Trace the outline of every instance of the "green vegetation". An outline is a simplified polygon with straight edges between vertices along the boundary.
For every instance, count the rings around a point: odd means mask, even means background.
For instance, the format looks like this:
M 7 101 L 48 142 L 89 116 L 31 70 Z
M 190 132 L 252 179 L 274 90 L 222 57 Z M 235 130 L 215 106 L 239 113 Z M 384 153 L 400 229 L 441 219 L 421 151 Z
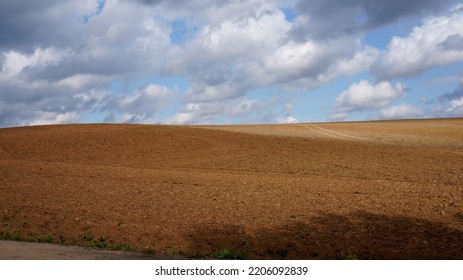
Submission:
M 233 250 L 234 249 L 229 249 L 225 248 L 216 252 L 213 256 L 217 259 L 222 260 L 247 260 L 251 259 L 251 255 L 252 247 L 250 243 L 249 242 L 245 242 L 243 246 L 241 248 Z
M 11 232 L 7 230 L 6 230 L 2 232 L 1 237 L 2 240 L 21 241 L 24 241 L 24 237 L 18 232 Z
M 106 238 L 107 237 L 99 237 L 98 239 L 94 239 L 93 235 L 90 233 L 88 233 L 83 236 L 84 241 L 87 241 L 84 245 L 85 247 L 97 249 L 102 249 L 120 251 L 134 251 L 134 250 L 130 245 L 124 244 L 120 244 L 114 243 Z
M 337 259 L 340 260 L 358 260 L 358 258 L 355 254 L 350 251 L 349 250 L 347 254 L 344 254 L 338 255 Z
M 217 259 L 222 260 L 246 260 L 250 259 L 249 255 L 246 253 L 241 252 L 232 250 L 224 249 L 223 249 L 219 251 L 213 256 Z
M 245 243 L 244 247 L 240 250 L 235 250 L 224 248 L 211 255 L 196 251 L 188 256 L 190 257 L 200 259 L 211 257 L 221 260 L 246 260 L 250 259 L 251 247 L 250 243 Z M 129 245 L 115 243 L 104 236 L 95 239 L 92 233 L 88 232 L 83 236 L 84 246 L 89 248 L 131 252 L 136 250 Z M 32 237 L 24 236 L 20 231 L 12 231 L 3 229 L 5 230 L 0 231 L 0 239 L 3 240 L 19 241 L 45 243 L 52 243 L 55 239 L 53 235 L 49 234 L 41 236 Z M 339 254 L 336 258 L 339 260 L 358 260 L 358 257 L 350 251 Z M 282 258 L 287 258 L 288 250 L 284 248 L 279 248 L 271 250 L 270 254 Z M 165 253 L 169 255 L 182 255 L 183 253 L 172 246 L 166 249 Z M 145 246 L 139 250 L 142 252 L 150 254 L 157 254 L 156 250 L 150 246 Z M 313 253 L 312 257 L 318 257 L 319 253 Z
M 93 241 L 93 235 L 90 233 L 86 233 L 88 234 L 85 234 L 83 238 L 85 241 L 90 241 L 88 242 Z
M 85 242 L 84 246 L 86 247 L 98 249 L 103 249 L 121 251 L 135 251 L 130 245 L 113 243 L 112 241 L 108 241 L 106 237 L 100 237 L 96 241 L 91 233 L 88 233 L 83 236 Z M 55 237 L 51 234 L 40 236 L 31 236 L 33 237 L 24 236 L 21 232 L 17 231 L 4 230 L 0 232 L 0 240 L 21 241 L 28 242 L 49 243 L 53 243 Z
M 0 239 L 3 240 L 18 241 L 31 242 L 48 243 L 52 243 L 54 239 L 53 235 L 49 234 L 42 236 L 35 237 L 31 237 L 23 236 L 21 232 L 15 231 L 12 232 L 8 230 L 4 230 L 1 232 Z
M 183 251 L 176 248 L 175 246 L 171 245 L 164 250 L 165 254 L 170 255 L 184 255 L 184 252 Z
M 42 243 L 52 243 L 54 239 L 54 236 L 50 234 L 43 236 L 37 238 L 37 242 Z

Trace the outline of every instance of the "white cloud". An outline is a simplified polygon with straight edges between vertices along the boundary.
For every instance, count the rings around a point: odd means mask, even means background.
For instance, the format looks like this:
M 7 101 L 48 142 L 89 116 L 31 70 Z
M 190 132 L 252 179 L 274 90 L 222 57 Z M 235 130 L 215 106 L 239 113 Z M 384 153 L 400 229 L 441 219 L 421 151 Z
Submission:
M 120 120 L 123 122 L 147 122 L 161 109 L 170 101 L 174 99 L 177 95 L 176 91 L 156 84 L 152 84 L 140 89 L 135 89 L 131 95 L 121 96 L 113 96 L 111 101 L 106 105 L 105 109 L 108 111 L 114 111 L 116 110 L 121 113 L 125 113 L 123 118 Z
M 290 28 L 290 24 L 286 21 L 283 13 L 279 10 L 274 8 L 270 9 L 261 8 L 253 14 L 246 17 L 241 17 L 222 22 L 219 27 L 208 25 L 198 34 L 197 41 L 192 45 L 196 48 L 195 43 L 199 44 L 201 48 L 207 51 L 210 57 L 240 57 L 247 54 L 249 58 L 256 52 L 273 48 L 273 46 L 278 45 L 282 35 L 286 33 Z M 255 48 L 259 48 L 257 51 Z
M 69 2 L 51 1 L 43 2 L 44 7 L 38 7 L 51 17 L 38 21 L 27 13 L 21 18 L 23 26 L 34 23 L 34 30 L 44 31 L 42 44 L 33 42 L 41 39 L 32 31 L 26 32 L 16 25 L 17 31 L 32 36 L 25 41 L 18 42 L 16 48 L 2 50 L 2 46 L 11 46 L 4 42 L 0 42 L 1 65 L 0 80 L 0 103 L 9 105 L 0 114 L 0 126 L 11 126 L 34 122 L 35 118 L 42 123 L 59 122 L 69 122 L 71 116 L 79 116 L 86 111 L 93 111 L 103 107 L 108 113 L 122 109 L 142 120 L 159 110 L 158 104 L 163 104 L 167 99 L 158 96 L 156 103 L 148 88 L 146 92 L 135 92 L 124 99 L 124 104 L 115 101 L 121 97 L 96 99 L 92 97 L 89 101 L 81 97 L 90 96 L 96 92 L 110 93 L 108 86 L 117 81 L 129 81 L 141 74 L 156 73 L 164 62 L 178 50 L 170 44 L 169 29 L 166 23 L 153 17 L 154 8 L 148 8 L 134 3 L 111 0 L 105 2 L 104 9 L 99 10 L 99 1 L 94 0 Z M 6 18 L 0 20 L 8 25 L 15 20 Z M 29 9 L 18 4 L 11 4 L 12 8 Z M 63 35 L 63 30 L 72 36 L 72 40 Z M 15 41 L 13 36 L 4 39 Z M 133 92 L 129 87 L 126 92 Z M 35 17 L 42 18 L 40 13 Z
M 33 120 L 26 122 L 21 123 L 20 125 L 38 125 L 53 124 L 57 124 L 76 123 L 81 121 L 80 117 L 75 113 L 73 112 L 58 113 L 54 112 L 47 112 L 37 111 L 34 116 Z
M 320 46 L 324 53 L 323 56 L 327 59 L 319 61 L 319 64 L 314 66 L 314 70 L 311 75 L 302 76 L 299 71 L 300 78 L 295 80 L 292 76 L 292 80 L 282 87 L 289 92 L 293 91 L 310 90 L 331 82 L 342 76 L 352 76 L 358 73 L 368 70 L 375 62 L 380 52 L 375 48 L 368 46 L 362 47 L 360 42 L 352 42 L 352 40 L 344 38 L 336 41 L 331 41 L 328 45 Z
M 221 103 L 212 103 L 188 103 L 184 109 L 165 121 L 169 124 L 207 124 L 211 123 L 214 119 L 218 118 L 225 110 L 225 106 Z
M 359 49 L 351 58 L 347 58 L 338 62 L 334 68 L 333 76 L 336 77 L 343 75 L 350 76 L 367 70 L 375 63 L 378 58 L 380 51 L 377 49 L 370 46 L 366 46 L 362 49 Z
M 383 52 L 380 60 L 373 68 L 374 73 L 380 80 L 401 77 L 410 77 L 418 75 L 431 68 L 456 62 L 463 61 L 463 9 L 460 5 L 447 15 L 436 17 L 427 18 L 421 26 L 415 27 L 409 35 L 405 37 L 393 37 L 388 46 L 386 51 Z
M 340 114 L 338 117 L 344 114 L 356 111 L 365 111 L 383 108 L 387 106 L 393 101 L 403 96 L 405 92 L 405 86 L 400 83 L 393 85 L 388 82 L 381 82 L 376 84 L 372 84 L 366 80 L 362 80 L 358 83 L 354 83 L 345 91 L 340 94 L 336 99 L 335 110 L 335 114 Z
M 262 64 L 266 75 L 268 75 L 272 84 L 289 84 L 302 79 L 308 86 L 314 88 L 343 74 L 355 74 L 361 67 L 352 68 L 348 71 L 344 71 L 342 63 L 352 66 L 349 61 L 353 60 L 358 61 L 361 55 L 355 54 L 359 49 L 359 44 L 351 38 L 340 37 L 329 41 L 322 41 L 308 40 L 304 42 L 299 42 L 287 41 L 271 52 L 265 54 Z
M 243 15 L 223 21 L 219 25 L 208 24 L 202 28 L 188 45 L 183 55 L 167 65 L 166 71 L 174 73 L 190 74 L 191 87 L 186 93 L 189 100 L 196 102 L 212 102 L 245 96 L 248 91 L 255 88 L 264 87 L 273 82 L 263 65 L 266 57 L 271 56 L 275 49 L 284 43 L 283 37 L 290 27 L 290 23 L 286 21 L 283 13 L 275 8 L 262 7 L 252 13 L 245 11 Z
M 222 123 L 226 123 L 233 118 L 237 118 L 246 123 L 264 121 L 268 116 L 266 116 L 268 107 L 274 102 L 274 100 L 266 101 L 255 99 L 240 98 L 218 102 L 211 102 L 189 103 L 179 112 L 175 115 L 167 119 L 166 122 L 172 124 L 209 124 L 221 119 Z M 254 115 L 254 118 L 249 116 Z
M 298 120 L 296 118 L 289 116 L 288 117 L 284 117 L 280 118 L 277 119 L 277 123 L 284 124 L 298 123 Z
M 147 4 L 153 4 L 150 6 L 157 6 L 162 13 L 162 16 L 169 20 L 182 19 L 186 20 L 193 25 L 200 25 L 209 24 L 213 26 L 218 26 L 225 21 L 242 17 L 246 17 L 258 10 L 267 8 L 272 8 L 279 4 L 280 0 L 249 0 L 245 1 L 227 0 L 213 1 L 213 2 L 206 0 L 192 0 L 188 1 L 172 0 L 141 0 L 137 1 Z M 126 0 L 130 2 L 134 0 Z
M 446 93 L 439 96 L 436 100 L 432 100 L 431 104 L 435 105 L 433 109 L 434 111 L 434 115 L 438 117 L 459 117 L 463 116 L 463 80 L 460 76 L 458 87 L 454 90 Z
M 182 1 L 150 0 L 69 0 L 18 1 L 6 0 L 0 10 L 0 34 L 6 34 L 0 41 L 0 126 L 36 123 L 69 122 L 77 120 L 90 111 L 108 115 L 107 120 L 134 122 L 151 122 L 160 116 L 173 123 L 246 122 L 295 122 L 291 108 L 286 109 L 259 95 L 258 99 L 247 97 L 252 91 L 270 88 L 277 99 L 287 92 L 305 92 L 334 81 L 341 76 L 350 76 L 372 69 L 379 79 L 412 76 L 433 67 L 463 60 L 463 7 L 458 7 L 446 15 L 427 19 L 407 36 L 393 39 L 385 52 L 364 44 L 362 32 L 405 17 L 434 14 L 451 1 L 415 0 L 400 5 L 401 9 L 397 9 L 397 2 L 376 6 L 380 1 L 355 0 L 299 1 L 260 0 L 240 1 L 225 0 L 212 2 L 203 0 Z M 404 85 L 386 82 L 373 84 L 362 80 L 338 96 L 332 118 L 345 119 L 351 112 L 383 109 L 404 94 Z M 459 112 L 458 98 L 453 95 L 445 101 L 455 100 L 454 105 L 448 104 L 447 113 Z M 288 22 L 281 6 L 294 10 L 295 18 Z M 170 84 L 179 78 L 187 85 L 180 90 Z M 183 37 L 175 44 L 175 36 Z M 180 30 L 174 25 L 180 21 Z M 170 119 L 165 113 L 174 114 Z M 171 111 L 180 107 L 176 114 Z
M 1 73 L 0 71 L 0 77 L 5 76 L 10 78 L 19 74 L 24 70 L 30 68 L 39 68 L 41 69 L 46 67 L 49 65 L 56 65 L 61 59 L 65 54 L 61 51 L 57 50 L 54 48 L 48 48 L 44 49 L 38 48 L 31 54 L 25 54 L 15 51 L 11 51 L 4 53 L 4 63 L 3 68 Z
M 415 118 L 423 115 L 424 114 L 422 110 L 418 108 L 402 103 L 402 104 L 381 110 L 379 117 L 381 119 L 398 119 L 411 118 Z
M 75 74 L 77 75 L 70 76 L 58 81 L 55 85 L 69 88 L 75 90 L 81 90 L 100 86 L 105 85 L 109 82 L 113 80 L 111 77 L 98 75 L 86 74 Z
M 454 99 L 450 101 L 450 105 L 445 111 L 445 112 L 455 116 L 459 115 L 459 116 L 463 115 L 463 97 L 462 97 L 458 99 Z
M 97 111 L 101 108 L 105 106 L 111 96 L 111 93 L 107 91 L 103 91 L 91 90 L 90 91 L 82 92 L 79 93 L 74 95 L 73 98 L 74 101 L 77 105 L 77 109 L 80 110 L 86 110 Z
M 215 102 L 232 98 L 239 98 L 245 96 L 250 90 L 268 87 L 278 87 L 285 91 L 293 91 L 310 90 L 344 75 L 352 75 L 368 69 L 374 61 L 378 52 L 372 47 L 362 47 L 360 41 L 348 36 L 341 36 L 330 40 L 320 41 L 309 39 L 302 41 L 294 41 L 287 35 L 293 23 L 287 21 L 282 11 L 274 7 L 264 6 L 253 12 L 245 11 L 237 18 L 229 18 L 217 25 L 206 25 L 197 34 L 185 49 L 184 53 L 172 62 L 166 65 L 166 72 L 180 74 L 189 73 L 191 82 L 191 86 L 186 93 L 189 101 L 198 102 Z
M 246 91 L 243 87 L 243 85 L 237 85 L 233 83 L 229 82 L 221 84 L 215 85 L 209 85 L 204 82 L 199 81 L 193 84 L 186 92 L 186 96 L 189 100 L 199 102 L 212 102 L 216 101 L 225 100 L 242 96 L 246 94 Z

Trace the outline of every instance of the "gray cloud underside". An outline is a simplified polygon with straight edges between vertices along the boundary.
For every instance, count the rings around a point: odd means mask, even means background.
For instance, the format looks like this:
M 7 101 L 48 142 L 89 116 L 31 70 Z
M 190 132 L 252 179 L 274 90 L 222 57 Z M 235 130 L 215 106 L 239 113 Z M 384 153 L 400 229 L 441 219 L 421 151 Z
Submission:
M 83 32 L 83 30 L 79 23 L 78 19 L 66 20 L 62 16 L 61 11 L 74 8 L 66 5 L 64 1 L 55 0 L 33 1 L 35 0 L 13 1 L 2 0 L 0 4 L 0 50 L 17 50 L 28 53 L 32 52 L 38 47 L 64 47 L 79 44 L 80 38 L 76 35 Z
M 320 39 L 366 31 L 375 28 L 397 21 L 399 19 L 407 17 L 421 17 L 425 15 L 437 14 L 450 6 L 455 1 L 447 0 L 438 1 L 436 0 L 411 0 L 407 1 L 399 0 L 336 0 L 314 1 L 307 1 L 299 0 L 296 6 L 296 14 L 307 17 L 295 25 L 291 32 L 292 36 L 295 40 L 300 40 L 309 37 L 321 38 Z
M 463 97 L 463 85 L 461 82 L 460 85 L 453 91 L 442 95 L 436 100 L 439 102 L 443 102 L 458 99 Z

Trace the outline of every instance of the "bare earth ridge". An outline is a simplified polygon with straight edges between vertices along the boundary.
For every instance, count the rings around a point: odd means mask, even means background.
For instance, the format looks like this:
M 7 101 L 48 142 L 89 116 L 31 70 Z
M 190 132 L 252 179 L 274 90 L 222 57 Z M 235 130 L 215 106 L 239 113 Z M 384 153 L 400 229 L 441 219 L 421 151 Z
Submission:
M 208 258 L 224 248 L 259 259 L 335 259 L 353 255 L 361 259 L 463 259 L 463 119 L 435 119 L 372 122 L 229 126 L 173 126 L 105 124 L 38 126 L 0 129 L 0 234 L 17 233 L 30 240 L 39 236 L 53 236 L 53 242 L 65 245 L 89 246 L 88 236 L 112 244 L 123 244 L 140 251 L 149 251 L 161 254 Z M 0 259 L 13 258 L 0 248 Z M 93 258 L 83 254 L 82 259 Z

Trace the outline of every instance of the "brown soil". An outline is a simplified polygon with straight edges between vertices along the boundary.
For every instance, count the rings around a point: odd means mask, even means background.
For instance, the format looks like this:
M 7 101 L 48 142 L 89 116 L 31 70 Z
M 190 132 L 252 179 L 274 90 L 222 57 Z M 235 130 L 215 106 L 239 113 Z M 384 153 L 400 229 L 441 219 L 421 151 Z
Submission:
M 463 259 L 463 119 L 426 120 L 282 125 L 184 127 L 144 125 L 112 125 L 108 124 L 43 126 L 0 129 L 0 232 L 17 232 L 28 238 L 53 234 L 55 243 L 86 246 L 83 236 L 103 237 L 112 244 L 126 244 L 141 251 L 148 250 L 166 254 L 181 254 L 191 257 L 213 257 L 216 252 L 225 248 L 257 258 L 272 259 L 327 259 L 343 258 L 351 254 L 362 259 Z

